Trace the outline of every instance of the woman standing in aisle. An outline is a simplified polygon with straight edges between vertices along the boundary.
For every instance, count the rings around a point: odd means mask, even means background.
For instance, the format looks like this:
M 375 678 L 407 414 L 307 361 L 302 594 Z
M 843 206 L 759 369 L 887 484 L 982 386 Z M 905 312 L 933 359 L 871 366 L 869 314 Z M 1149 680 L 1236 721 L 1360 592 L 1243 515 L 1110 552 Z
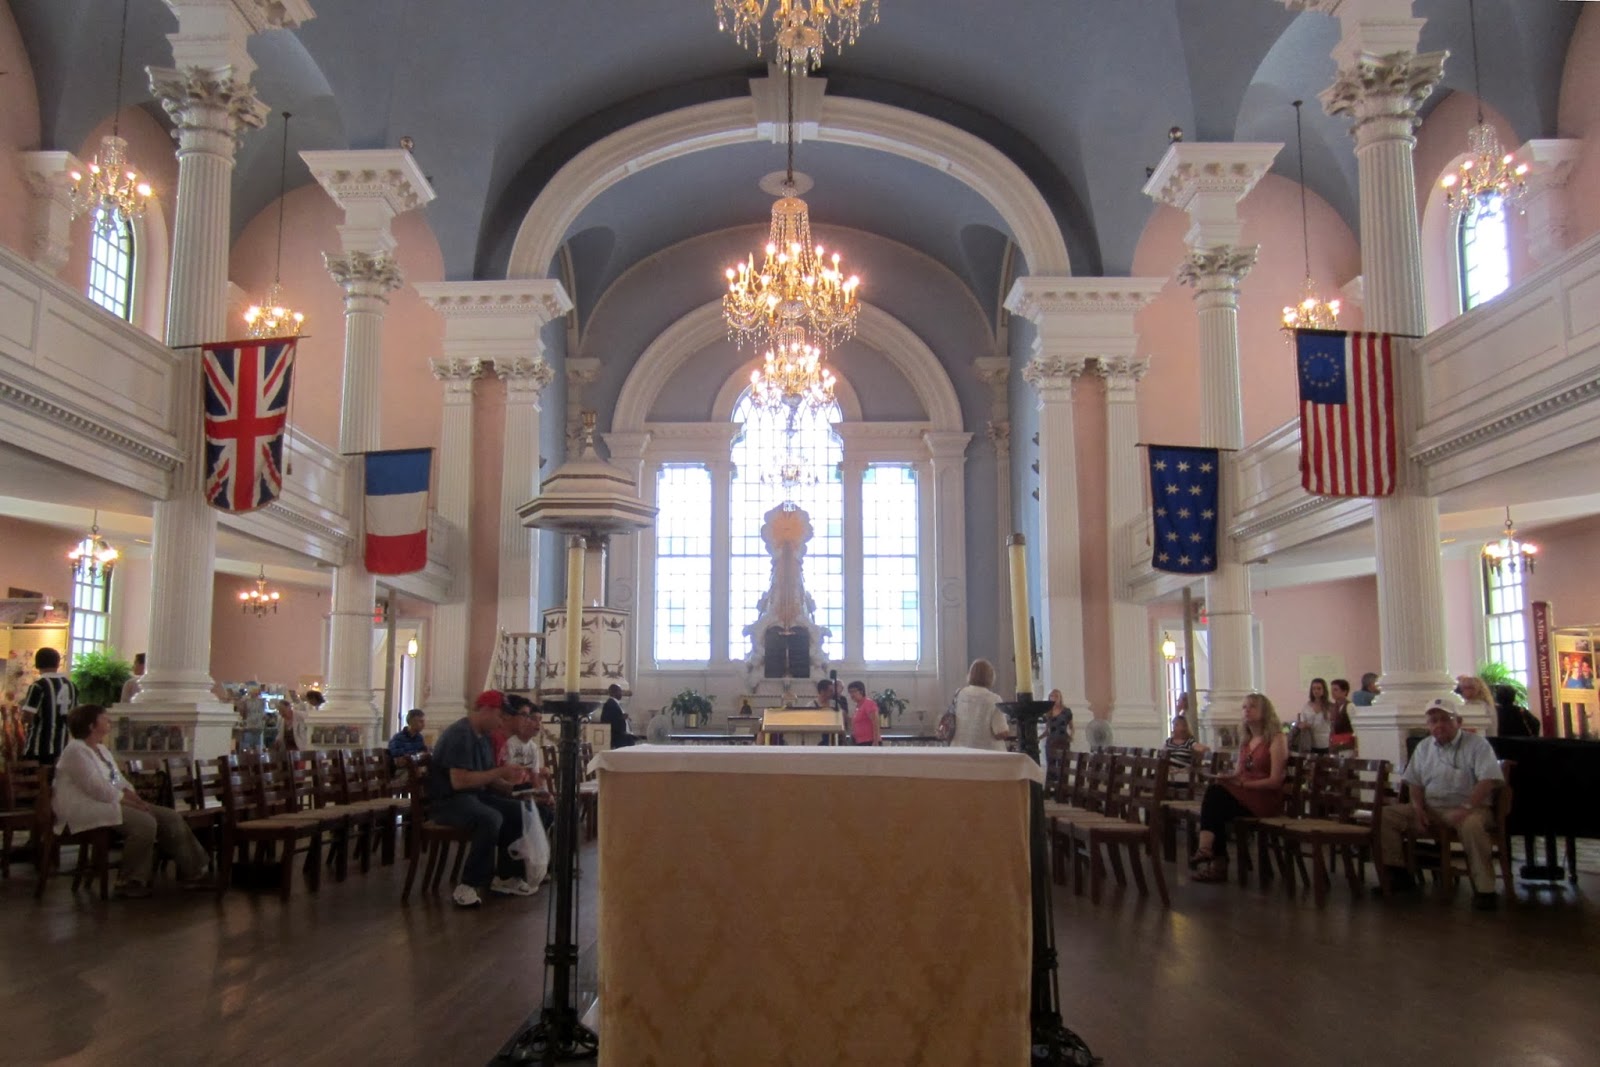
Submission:
M 955 730 L 950 746 L 1001 751 L 1006 751 L 1006 742 L 1012 738 L 1009 722 L 999 707 L 1001 697 L 990 689 L 994 680 L 994 667 L 987 659 L 974 660 L 969 669 L 968 684 L 957 691 L 954 702 Z
M 1310 683 L 1308 699 L 1296 719 L 1298 734 L 1297 749 L 1315 754 L 1327 754 L 1330 748 L 1334 707 L 1329 697 L 1327 682 L 1322 678 L 1314 678 Z

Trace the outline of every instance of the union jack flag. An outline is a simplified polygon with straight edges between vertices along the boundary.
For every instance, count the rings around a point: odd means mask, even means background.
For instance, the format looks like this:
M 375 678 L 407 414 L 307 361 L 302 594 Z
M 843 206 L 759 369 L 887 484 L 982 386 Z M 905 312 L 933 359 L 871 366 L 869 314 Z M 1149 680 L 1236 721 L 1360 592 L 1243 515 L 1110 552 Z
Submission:
M 202 350 L 205 385 L 205 496 L 212 506 L 231 513 L 244 513 L 264 506 L 278 497 L 282 487 L 282 454 L 296 338 L 281 338 L 205 345 Z

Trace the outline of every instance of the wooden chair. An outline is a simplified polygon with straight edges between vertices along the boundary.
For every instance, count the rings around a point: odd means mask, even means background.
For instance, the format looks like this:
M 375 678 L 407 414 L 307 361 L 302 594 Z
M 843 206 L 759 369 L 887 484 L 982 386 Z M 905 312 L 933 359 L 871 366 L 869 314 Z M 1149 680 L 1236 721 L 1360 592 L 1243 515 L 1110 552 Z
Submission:
M 52 773 L 47 769 L 42 778 L 35 804 L 35 820 L 34 839 L 37 843 L 37 881 L 34 894 L 36 899 L 42 898 L 45 888 L 59 861 L 61 845 L 75 845 L 78 849 L 77 863 L 74 870 L 72 889 L 74 894 L 92 878 L 99 881 L 101 901 L 110 898 L 110 854 L 113 842 L 113 827 L 107 826 L 82 831 L 57 834 L 54 829 L 54 819 L 51 795 Z
M 1177 831 L 1181 826 L 1185 833 L 1188 854 L 1192 854 L 1198 846 L 1199 818 L 1203 793 L 1213 778 L 1227 775 L 1233 769 L 1234 753 L 1211 749 L 1191 766 L 1191 796 L 1187 798 L 1170 797 L 1162 804 L 1162 820 L 1165 858 L 1169 863 L 1176 860 Z
M 1251 816 L 1239 816 L 1230 823 L 1229 830 L 1234 839 L 1234 851 L 1238 858 L 1239 885 L 1246 886 L 1252 866 L 1259 870 L 1259 885 L 1265 889 L 1272 877 L 1268 835 L 1259 832 L 1261 819 Z M 1282 790 L 1284 794 L 1283 818 L 1301 819 L 1305 814 L 1305 792 L 1312 769 L 1315 764 L 1314 758 L 1291 752 L 1288 758 Z M 1256 858 L 1252 865 L 1250 850 L 1252 834 L 1255 838 Z
M 1454 895 L 1457 876 L 1461 873 L 1469 873 L 1464 849 L 1452 827 L 1434 825 L 1407 835 L 1405 864 L 1416 874 L 1420 867 L 1416 844 L 1432 842 L 1438 850 L 1438 883 L 1441 894 L 1447 897 Z M 1503 780 L 1497 784 L 1492 799 L 1493 815 L 1490 827 L 1490 863 L 1499 868 L 1504 891 L 1508 899 L 1515 899 L 1515 886 L 1512 873 L 1511 852 L 1507 823 L 1513 800 L 1510 777 L 1516 761 L 1502 760 L 1500 766 Z M 1493 892 L 1492 887 L 1473 886 L 1475 892 Z
M 1081 895 L 1083 865 L 1090 867 L 1091 902 L 1099 904 L 1106 868 L 1101 856 L 1103 848 L 1119 886 L 1126 887 L 1126 880 L 1121 862 L 1121 851 L 1126 849 L 1136 885 L 1142 897 L 1148 895 L 1140 851 L 1148 857 L 1151 870 L 1163 906 L 1170 907 L 1170 900 L 1158 851 L 1162 838 L 1161 821 L 1169 764 L 1158 754 L 1115 758 L 1124 768 L 1122 780 L 1126 783 L 1126 797 L 1119 803 L 1120 817 L 1066 824 L 1066 835 L 1071 848 L 1074 892 Z
M 1074 826 L 1119 822 L 1121 773 L 1127 765 L 1126 757 L 1120 758 L 1105 749 L 1084 755 L 1077 771 L 1072 803 L 1068 804 L 1051 803 L 1046 806 L 1050 822 L 1049 831 L 1052 855 L 1052 877 L 1057 884 L 1066 884 L 1068 857 L 1075 857 L 1076 846 L 1071 831 Z
M 293 859 L 299 852 L 305 852 L 305 876 L 308 890 L 315 893 L 320 887 L 323 844 L 331 820 L 313 811 L 299 812 L 295 790 L 275 769 L 261 769 L 248 781 L 241 767 L 242 761 L 228 755 L 218 759 L 226 824 L 226 841 L 219 872 L 219 890 L 230 883 L 236 850 L 240 860 L 248 860 L 249 846 L 255 844 L 255 865 L 262 869 L 274 862 L 278 865 L 280 896 L 287 901 L 293 885 Z
M 1353 894 L 1361 892 L 1360 856 L 1377 854 L 1377 821 L 1362 823 L 1356 818 L 1368 803 L 1367 788 L 1373 786 L 1372 818 L 1379 821 L 1390 765 L 1385 761 L 1363 761 L 1325 757 L 1314 762 L 1306 797 L 1306 817 L 1297 819 L 1285 817 L 1258 820 L 1259 831 L 1276 854 L 1287 891 L 1294 892 L 1297 871 L 1300 880 L 1312 886 L 1316 906 L 1324 907 L 1331 880 L 1327 856 L 1336 852 L 1343 860 L 1346 876 Z M 1304 853 L 1310 850 L 1313 871 L 1307 872 Z M 1362 771 L 1370 770 L 1370 780 Z M 1380 881 L 1384 878 L 1380 862 Z
M 421 891 L 431 894 L 437 891 L 448 859 L 452 882 L 458 881 L 472 836 L 471 829 L 427 820 L 427 761 L 407 757 L 398 762 L 407 766 L 411 799 L 410 832 L 408 843 L 409 864 L 401 898 L 402 904 L 408 901 L 420 861 L 427 857 Z M 448 857 L 452 843 L 455 847 L 453 861 Z
M 36 835 L 37 823 L 36 804 L 44 782 L 45 773 L 41 764 L 36 761 L 19 760 L 10 763 L 4 781 L 4 793 L 0 797 L 0 876 L 9 880 L 11 858 L 16 835 L 25 833 L 36 854 L 39 841 Z

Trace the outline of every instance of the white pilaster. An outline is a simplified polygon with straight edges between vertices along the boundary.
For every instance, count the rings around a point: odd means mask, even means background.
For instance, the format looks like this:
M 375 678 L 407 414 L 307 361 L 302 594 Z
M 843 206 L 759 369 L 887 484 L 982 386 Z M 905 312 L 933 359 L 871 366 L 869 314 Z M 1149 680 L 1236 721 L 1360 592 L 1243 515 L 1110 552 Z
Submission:
M 177 348 L 230 337 L 225 323 L 232 181 L 237 138 L 247 130 L 261 127 L 267 108 L 255 96 L 249 82 L 250 65 L 236 63 L 251 28 L 236 24 L 203 40 L 194 40 L 199 16 L 194 6 L 174 7 L 180 18 L 179 33 L 171 38 L 180 69 L 149 68 L 151 89 L 175 124 L 178 168 L 167 322 L 167 342 Z M 152 584 L 148 669 L 134 707 L 141 718 L 172 721 L 182 726 L 194 755 L 207 759 L 231 749 L 232 709 L 214 698 L 209 668 L 217 519 L 203 496 L 202 382 L 199 350 L 186 347 L 177 385 L 175 432 L 190 458 L 177 475 L 172 496 L 153 505 Z
M 1238 722 L 1243 699 L 1255 686 L 1249 573 L 1228 533 L 1238 499 L 1236 452 L 1244 443 L 1237 315 L 1239 283 L 1256 261 L 1257 247 L 1240 245 L 1243 227 L 1237 206 L 1270 167 L 1282 144 L 1179 143 L 1172 145 L 1144 188 L 1148 196 L 1187 212 L 1192 223 L 1185 236 L 1189 252 L 1177 275 L 1180 281 L 1194 288 L 1199 327 L 1202 400 L 1201 443 L 1226 450 L 1221 456 L 1220 542 L 1218 568 L 1204 578 L 1208 621 L 1210 689 L 1200 716 L 1202 738 L 1212 740 L 1217 727 Z
M 390 293 L 404 282 L 393 254 L 396 244 L 390 225 L 395 216 L 428 203 L 435 194 L 408 151 L 383 149 L 364 151 L 304 152 L 300 154 L 319 183 L 344 212 L 339 253 L 324 253 L 326 267 L 345 292 L 345 335 L 339 451 L 351 457 L 350 508 L 357 537 L 349 558 L 334 572 L 326 702 L 313 718 L 363 727 L 365 743 L 375 743 L 388 732 L 373 696 L 373 614 L 377 595 L 376 580 L 363 566 L 362 502 L 364 491 L 360 453 L 381 449 L 380 384 L 383 321 Z
M 940 693 L 953 692 L 964 682 L 967 665 L 967 609 L 965 495 L 965 454 L 973 435 L 963 432 L 928 432 L 922 435 L 930 457 L 933 514 L 943 520 L 922 524 L 934 532 L 934 572 L 933 576 L 935 631 L 938 635 L 937 666 Z M 846 588 L 863 588 L 858 584 Z
M 1320 95 L 1328 113 L 1352 117 L 1358 167 L 1361 244 L 1368 330 L 1420 336 L 1426 329 L 1413 156 L 1418 109 L 1441 76 L 1444 53 L 1416 54 L 1423 21 L 1409 18 L 1411 4 L 1396 0 L 1372 0 L 1341 9 L 1342 39 L 1334 55 L 1341 65 L 1334 84 Z M 1355 723 L 1364 756 L 1403 761 L 1406 733 L 1424 725 L 1423 709 L 1435 698 L 1455 699 L 1446 659 L 1437 501 L 1422 494 L 1421 469 L 1408 459 L 1411 440 L 1423 414 L 1423 371 L 1409 341 L 1399 341 L 1396 351 L 1397 450 L 1401 458 L 1397 492 L 1374 502 L 1383 693 L 1373 707 L 1356 711 Z
M 495 374 L 503 380 L 506 391 L 501 490 L 497 625 L 508 632 L 527 632 L 539 630 L 539 531 L 521 525 L 516 508 L 539 496 L 542 393 L 554 378 L 554 371 L 540 356 L 496 360 Z M 534 351 L 538 350 L 536 329 Z
M 470 522 L 472 475 L 472 436 L 474 384 L 486 372 L 485 362 L 471 357 L 451 358 L 447 326 L 444 358 L 429 361 L 434 377 L 441 382 L 444 395 L 441 442 L 438 460 L 438 487 L 435 495 L 437 514 L 452 526 L 451 575 L 452 579 L 451 599 L 436 606 L 428 650 L 429 676 L 425 710 L 455 717 L 467 700 L 466 670 L 469 626 L 468 598 L 471 590 Z
M 1015 526 L 1013 513 L 1009 405 L 1010 360 L 1004 356 L 978 357 L 974 362 L 977 376 L 991 391 L 990 415 L 984 429 L 993 449 L 993 467 L 996 490 L 995 523 L 997 576 L 1005 576 L 1007 572 L 1006 543 Z M 1015 692 L 1015 665 L 1003 651 L 1013 649 L 1011 619 L 1008 601 L 1008 587 L 1004 581 L 995 581 L 993 594 L 999 631 L 994 642 L 997 692 L 1008 694 Z
M 1527 253 L 1532 261 L 1541 265 L 1550 263 L 1564 253 L 1571 242 L 1570 223 L 1570 206 L 1566 187 L 1573 166 L 1581 154 L 1582 142 L 1576 139 L 1536 139 L 1527 142 L 1517 150 L 1516 157 L 1530 165 L 1526 195 L 1522 204 L 1525 215 Z
M 51 275 L 58 274 L 70 258 L 72 213 L 70 192 L 72 185 L 71 173 L 83 171 L 83 164 L 70 153 L 62 151 L 18 153 L 30 193 L 29 213 L 32 236 L 32 259 L 35 264 Z
M 654 560 L 654 529 L 613 534 L 606 604 L 631 612 L 634 623 L 626 631 L 624 674 L 635 686 L 640 675 L 640 650 L 644 643 L 643 631 L 654 626 L 653 591 L 645 582 L 649 564 Z M 603 435 L 610 462 L 624 471 L 637 484 L 642 499 L 655 504 L 655 469 L 646 465 L 645 457 L 651 438 L 650 432 L 614 432 Z M 714 612 L 711 638 L 713 654 L 727 646 L 726 630 L 717 628 L 717 616 Z M 717 496 L 713 491 L 713 531 L 715 527 L 715 503 Z M 712 585 L 715 589 L 717 575 L 714 569 Z M 721 617 L 725 626 L 726 614 L 723 610 Z
M 843 502 L 841 519 L 843 552 L 843 589 L 848 590 L 864 589 L 864 555 L 861 492 L 867 461 L 859 455 L 854 439 L 845 437 L 843 458 L 840 467 Z M 843 621 L 844 633 L 835 635 L 847 651 L 846 662 L 864 662 L 864 605 L 861 597 L 846 594 Z

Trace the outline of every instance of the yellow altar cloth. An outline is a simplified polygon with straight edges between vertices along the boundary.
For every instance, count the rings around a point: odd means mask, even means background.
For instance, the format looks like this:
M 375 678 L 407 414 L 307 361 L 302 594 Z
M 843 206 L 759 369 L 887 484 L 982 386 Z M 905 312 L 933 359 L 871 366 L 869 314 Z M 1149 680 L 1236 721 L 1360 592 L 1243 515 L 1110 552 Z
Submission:
M 1029 1053 L 1030 907 L 1027 825 L 1028 782 L 1042 777 L 1037 764 L 1016 754 L 947 749 L 635 747 L 597 756 L 600 782 L 599 957 L 601 1065 L 636 1067 L 690 1064 L 921 1065 L 1024 1064 Z

